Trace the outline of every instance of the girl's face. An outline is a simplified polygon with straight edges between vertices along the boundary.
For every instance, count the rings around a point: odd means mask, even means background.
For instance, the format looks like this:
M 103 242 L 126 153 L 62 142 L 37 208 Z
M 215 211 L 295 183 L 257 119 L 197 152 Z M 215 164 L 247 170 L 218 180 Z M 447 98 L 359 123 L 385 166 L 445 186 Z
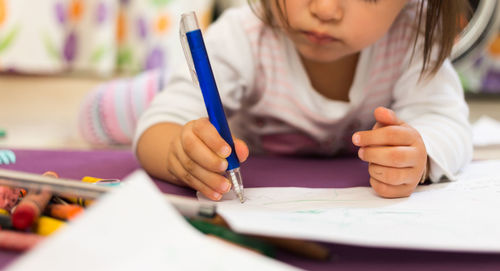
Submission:
M 273 15 L 291 38 L 302 57 L 310 61 L 321 62 L 331 62 L 348 55 L 356 53 L 371 45 L 384 36 L 408 0 L 287 0 L 279 0 L 272 8 Z M 288 25 L 284 22 L 279 22 L 282 15 L 288 21 Z M 284 14 L 280 15 L 280 8 Z

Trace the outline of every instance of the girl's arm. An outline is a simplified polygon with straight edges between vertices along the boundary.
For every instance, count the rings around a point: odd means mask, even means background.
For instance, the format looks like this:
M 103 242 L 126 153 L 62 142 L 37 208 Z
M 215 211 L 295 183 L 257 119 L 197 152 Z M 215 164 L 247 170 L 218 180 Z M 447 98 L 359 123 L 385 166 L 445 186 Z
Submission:
M 164 90 L 158 94 L 139 120 L 134 142 L 134 150 L 140 162 L 147 172 L 156 177 L 178 184 L 187 185 L 201 192 L 206 196 L 215 200 L 219 199 L 230 189 L 230 182 L 221 175 L 227 167 L 226 157 L 230 154 L 231 150 L 205 116 L 207 115 L 200 88 L 194 86 L 179 44 L 179 54 L 172 59 L 172 75 Z M 246 35 L 241 26 L 240 16 L 233 11 L 221 17 L 206 33 L 205 40 L 207 49 L 225 110 L 228 115 L 240 109 L 241 105 L 241 99 L 245 96 L 246 90 L 251 89 L 254 79 L 252 51 Z M 240 160 L 245 160 L 248 155 L 248 150 L 245 144 L 239 140 L 235 140 L 235 148 Z
M 417 65 L 409 68 L 397 82 L 394 94 L 395 102 L 393 106 L 394 111 L 386 108 L 377 108 L 374 113 L 377 122 L 372 130 L 358 132 L 353 135 L 353 143 L 360 147 L 358 155 L 363 160 L 369 163 L 370 184 L 380 196 L 391 198 L 410 196 L 416 186 L 428 177 L 435 182 L 439 181 L 443 176 L 453 180 L 455 173 L 471 159 L 472 149 L 470 128 L 467 120 L 468 110 L 463 97 L 463 92 L 457 77 L 448 60 L 434 77 L 426 81 L 418 81 L 420 74 L 420 70 Z
M 468 118 L 469 109 L 464 99 L 463 90 L 458 77 L 449 60 L 446 60 L 435 76 L 428 80 L 424 79 L 419 81 L 420 65 L 412 65 L 403 75 L 396 84 L 394 95 L 395 101 L 393 108 L 397 116 L 416 129 L 422 138 L 429 158 L 429 176 L 432 182 L 438 182 L 443 176 L 453 181 L 456 173 L 472 159 L 472 133 Z

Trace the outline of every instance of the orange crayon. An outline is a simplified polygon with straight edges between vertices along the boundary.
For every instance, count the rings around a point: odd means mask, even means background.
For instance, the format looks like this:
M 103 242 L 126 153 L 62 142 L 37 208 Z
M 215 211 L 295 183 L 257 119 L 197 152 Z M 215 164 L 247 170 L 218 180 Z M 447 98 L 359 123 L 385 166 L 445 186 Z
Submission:
M 70 220 L 77 216 L 79 214 L 85 210 L 81 206 L 74 204 L 49 204 L 46 209 L 46 213 L 50 215 L 51 217 L 64 220 Z
M 12 215 L 12 223 L 14 228 L 21 230 L 25 230 L 31 227 L 41 214 L 47 205 L 50 200 L 52 196 L 51 192 L 46 189 L 35 191 L 28 191 L 27 195 L 26 195 L 16 207 Z M 55 178 L 59 177 L 57 173 L 50 171 L 43 173 L 44 176 L 50 176 Z

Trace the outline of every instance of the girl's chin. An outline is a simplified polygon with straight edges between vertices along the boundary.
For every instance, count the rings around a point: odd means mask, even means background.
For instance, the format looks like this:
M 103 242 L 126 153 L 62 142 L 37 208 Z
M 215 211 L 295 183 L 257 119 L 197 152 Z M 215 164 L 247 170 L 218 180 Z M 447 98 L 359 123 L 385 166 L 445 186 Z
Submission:
M 308 51 L 299 51 L 302 57 L 302 58 L 306 59 L 310 61 L 319 62 L 333 62 L 343 57 L 345 55 L 332 52 L 322 52 L 318 51 L 314 52 Z

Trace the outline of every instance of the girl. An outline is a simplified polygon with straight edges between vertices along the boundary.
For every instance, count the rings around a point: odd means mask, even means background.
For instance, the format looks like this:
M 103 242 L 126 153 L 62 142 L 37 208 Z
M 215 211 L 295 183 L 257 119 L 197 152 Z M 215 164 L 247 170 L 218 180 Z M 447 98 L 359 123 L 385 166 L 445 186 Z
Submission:
M 248 157 L 249 151 L 285 154 L 320 155 L 329 156 L 358 149 L 359 158 L 369 163 L 370 184 L 380 196 L 389 198 L 409 196 L 418 184 L 428 179 L 437 183 L 443 176 L 452 179 L 454 174 L 471 159 L 472 147 L 467 108 L 459 80 L 448 59 L 458 29 L 457 24 L 463 2 L 448 0 L 262 0 L 252 8 L 246 7 L 227 11 L 204 35 L 222 100 L 235 140 L 235 151 L 242 162 Z M 228 165 L 225 159 L 232 151 L 208 120 L 200 90 L 193 86 L 184 58 L 180 64 L 163 92 L 158 95 L 140 119 L 134 145 L 139 161 L 150 174 L 176 184 L 188 185 L 214 200 L 220 199 L 232 186 L 222 175 Z

